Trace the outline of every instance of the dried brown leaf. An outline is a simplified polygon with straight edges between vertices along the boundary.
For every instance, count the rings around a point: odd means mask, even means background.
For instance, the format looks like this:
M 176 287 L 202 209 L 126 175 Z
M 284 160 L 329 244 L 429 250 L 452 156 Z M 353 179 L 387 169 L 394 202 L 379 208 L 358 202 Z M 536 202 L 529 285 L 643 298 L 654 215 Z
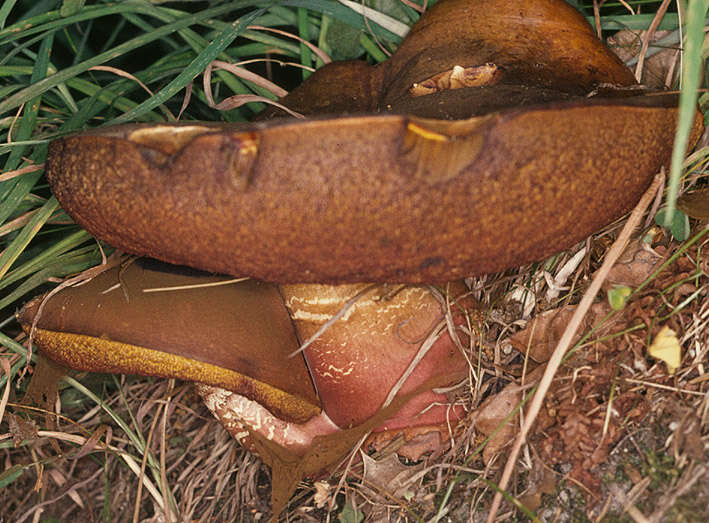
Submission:
M 395 453 L 391 453 L 384 457 L 377 460 L 362 452 L 361 454 L 364 470 L 363 481 L 365 485 L 374 487 L 381 492 L 386 492 L 395 498 L 399 498 L 404 497 L 411 487 L 410 482 L 411 478 L 418 474 L 423 467 L 423 462 L 412 466 L 403 465 Z
M 668 47 L 653 54 L 645 59 L 640 82 L 651 89 L 668 89 L 672 84 L 675 71 L 679 70 L 677 62 L 679 55 L 679 49 Z M 623 30 L 608 39 L 609 46 L 623 61 L 628 62 L 637 57 L 641 51 L 643 40 L 646 36 L 646 31 L 635 32 L 630 30 Z M 655 31 L 650 40 L 650 49 L 654 43 L 668 35 L 670 31 Z
M 679 197 L 677 204 L 678 209 L 693 218 L 703 220 L 709 220 L 709 187 L 697 190 L 686 193 Z
M 34 422 L 25 420 L 19 416 L 12 413 L 7 413 L 7 419 L 15 447 L 19 447 L 23 441 L 34 441 L 37 437 L 37 427 Z
M 604 289 L 614 285 L 626 285 L 632 287 L 636 287 L 643 283 L 659 266 L 663 261 L 663 256 L 659 253 L 651 249 L 645 241 L 641 239 L 637 239 L 630 243 L 616 263 L 609 272 L 608 276 L 604 284 Z

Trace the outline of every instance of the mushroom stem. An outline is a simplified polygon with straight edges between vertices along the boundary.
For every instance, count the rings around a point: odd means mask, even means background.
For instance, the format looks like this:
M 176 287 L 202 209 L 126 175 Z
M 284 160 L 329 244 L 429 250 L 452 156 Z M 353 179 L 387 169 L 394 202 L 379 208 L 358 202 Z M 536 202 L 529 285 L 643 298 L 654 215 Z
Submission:
M 315 437 L 336 433 L 340 428 L 336 426 L 324 411 L 304 422 L 300 423 L 285 421 L 273 415 L 270 411 L 260 404 L 234 392 L 208 385 L 198 384 L 197 391 L 204 401 L 207 407 L 237 441 L 250 450 L 254 449 L 251 439 L 251 434 L 258 433 L 268 440 L 298 455 L 304 454 L 310 447 Z
M 461 331 L 450 332 L 440 324 L 447 314 L 454 318 L 452 325 L 460 325 L 471 309 L 470 300 L 465 298 L 467 290 L 462 283 L 451 283 L 444 287 L 451 305 L 439 302 L 429 288 L 420 286 L 392 285 L 376 286 L 360 297 L 342 318 L 338 319 L 307 348 L 304 353 L 324 408 L 337 425 L 344 428 L 359 425 L 388 403 L 390 391 L 396 386 L 401 394 L 413 390 L 432 376 L 467 367 L 462 345 L 457 347 L 452 336 L 468 341 Z M 309 338 L 334 316 L 351 298 L 367 288 L 366 284 L 336 286 L 316 285 L 282 285 L 281 290 L 300 339 Z M 390 430 L 419 425 L 439 424 L 447 419 L 458 419 L 461 410 L 452 406 L 446 396 L 430 392 L 415 397 L 379 430 Z

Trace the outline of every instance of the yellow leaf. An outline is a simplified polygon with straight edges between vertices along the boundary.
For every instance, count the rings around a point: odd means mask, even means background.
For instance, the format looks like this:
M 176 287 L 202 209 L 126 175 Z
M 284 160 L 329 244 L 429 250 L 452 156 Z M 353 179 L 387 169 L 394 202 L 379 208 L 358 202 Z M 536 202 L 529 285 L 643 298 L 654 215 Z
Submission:
M 681 347 L 674 331 L 665 325 L 655 337 L 648 349 L 648 353 L 653 357 L 661 360 L 665 362 L 667 366 L 669 374 L 673 374 L 680 365 L 681 361 Z

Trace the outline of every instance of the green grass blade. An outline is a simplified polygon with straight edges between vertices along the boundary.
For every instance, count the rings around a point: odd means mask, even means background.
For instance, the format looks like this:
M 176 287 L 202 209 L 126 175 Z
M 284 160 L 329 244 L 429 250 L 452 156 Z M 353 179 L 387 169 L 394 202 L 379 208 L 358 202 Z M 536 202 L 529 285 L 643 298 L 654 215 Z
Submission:
M 306 41 L 310 40 L 308 24 L 309 24 L 308 17 L 308 11 L 303 8 L 298 8 L 297 11 L 299 36 Z M 312 54 L 310 48 L 301 42 L 300 47 L 300 63 L 307 67 L 312 67 Z M 306 80 L 311 73 L 305 67 L 302 71 L 302 79 Z
M 0 473 L 0 489 L 3 489 L 22 476 L 24 468 L 22 465 L 17 464 L 12 466 L 6 470 Z
M 114 124 L 133 120 L 139 118 L 143 113 L 152 109 L 165 102 L 186 86 L 196 76 L 228 46 L 233 42 L 254 19 L 266 10 L 260 9 L 240 18 L 214 40 L 193 60 L 191 64 L 172 80 L 168 85 L 153 96 L 130 111 L 114 119 L 110 123 Z
M 36 126 L 37 118 L 41 101 L 41 96 L 39 95 L 30 99 L 22 115 L 19 128 L 15 137 L 16 141 L 21 142 L 30 138 Z M 47 77 L 49 62 L 49 58 L 54 39 L 53 33 L 49 33 L 42 41 L 36 63 L 32 71 L 31 82 L 38 82 Z M 13 148 L 9 158 L 5 165 L 5 170 L 14 170 L 20 163 L 21 159 L 27 147 L 19 146 Z M 0 219 L 0 224 L 5 220 Z
M 182 18 L 174 22 L 156 28 L 153 32 L 133 38 L 119 45 L 108 51 L 99 54 L 80 63 L 62 70 L 47 78 L 28 86 L 17 93 L 0 102 L 0 115 L 18 107 L 28 100 L 38 96 L 50 89 L 65 82 L 70 78 L 82 73 L 95 66 L 104 64 L 109 61 L 128 52 L 133 51 L 172 33 L 195 24 L 200 20 L 223 14 L 237 9 L 243 2 L 235 2 L 228 5 L 209 9 Z
M 690 134 L 697 108 L 698 93 L 703 67 L 703 63 L 701 53 L 704 40 L 704 28 L 706 12 L 709 6 L 709 0 L 693 0 L 689 5 L 687 16 L 687 30 L 683 60 L 682 83 L 682 90 L 680 95 L 678 123 L 671 163 L 667 201 L 667 209 L 664 224 L 668 228 L 672 223 L 675 210 L 680 178 L 682 174 L 684 159 L 686 155 Z
M 4 276 L 29 243 L 36 235 L 59 205 L 56 199 L 52 196 L 32 218 L 29 222 L 8 246 L 0 256 L 0 280 Z
M 101 255 L 94 251 L 78 257 L 76 252 L 56 258 L 54 263 L 44 267 L 30 276 L 24 279 L 20 285 L 15 288 L 12 292 L 4 296 L 0 301 L 0 309 L 9 306 L 14 302 L 19 300 L 36 289 L 38 287 L 45 284 L 52 278 L 62 278 L 73 275 L 97 265 L 101 260 Z
M 55 262 L 57 257 L 73 249 L 77 248 L 92 239 L 89 233 L 82 229 L 66 236 L 53 243 L 40 254 L 8 273 L 4 278 L 0 280 L 0 290 L 23 278 L 27 277 L 41 268 Z M 0 309 L 3 309 L 2 301 L 0 301 Z M 100 260 L 100 256 L 96 255 L 97 261 Z M 96 249 L 95 246 L 91 249 Z
M 16 0 L 5 0 L 0 8 L 0 29 L 4 28 L 6 22 L 8 17 L 16 2 Z
M 28 37 L 38 33 L 44 33 L 54 30 L 76 23 L 92 19 L 101 16 L 116 14 L 128 9 L 135 8 L 135 2 L 124 2 L 122 6 L 117 5 L 107 6 L 93 6 L 85 8 L 78 14 L 68 17 L 62 18 L 58 10 L 48 12 L 22 19 L 14 24 L 0 31 L 0 45 L 4 45 L 15 40 Z

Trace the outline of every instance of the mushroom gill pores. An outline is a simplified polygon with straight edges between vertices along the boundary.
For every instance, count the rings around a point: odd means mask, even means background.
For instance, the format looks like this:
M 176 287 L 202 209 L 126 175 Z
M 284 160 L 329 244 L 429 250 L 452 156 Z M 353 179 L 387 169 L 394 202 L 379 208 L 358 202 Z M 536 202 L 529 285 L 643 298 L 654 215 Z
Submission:
M 265 294 L 282 293 L 301 342 L 316 329 L 309 320 L 329 318 L 369 281 L 387 284 L 331 326 L 319 343 L 308 348 L 306 356 L 325 414 L 293 415 L 289 401 L 319 409 L 310 392 L 257 374 L 265 356 L 246 352 L 227 361 L 213 360 L 211 351 L 187 356 L 197 373 L 149 371 L 157 375 L 175 375 L 217 387 L 230 387 L 224 380 L 206 379 L 208 365 L 236 372 L 234 392 L 258 401 L 256 381 L 277 389 L 287 401 L 278 408 L 271 397 L 263 405 L 289 423 L 284 432 L 312 421 L 322 433 L 357 424 L 373 415 L 431 332 L 440 336 L 401 392 L 415 390 L 431 376 L 453 374 L 466 367 L 453 329 L 440 328 L 446 309 L 427 288 L 391 285 L 393 281 L 414 284 L 453 281 L 526 263 L 568 247 L 622 215 L 633 205 L 671 154 L 676 119 L 675 98 L 666 96 L 632 96 L 632 73 L 598 40 L 582 16 L 562 0 L 442 0 L 422 17 L 389 60 L 375 67 L 359 62 L 334 63 L 322 68 L 280 102 L 314 119 L 273 119 L 277 110 L 267 110 L 257 123 L 232 125 L 202 124 L 126 126 L 96 130 L 51 142 L 46 175 L 65 210 L 92 234 L 124 251 L 201 269 L 287 284 Z M 96 330 L 86 335 L 87 325 L 52 325 L 40 316 L 38 343 L 50 355 L 78 368 L 146 373 L 144 366 L 132 359 L 110 368 L 91 367 L 103 351 L 102 339 L 124 336 Z M 419 423 L 414 419 L 422 404 L 415 404 L 404 418 L 390 421 L 390 426 L 438 425 L 459 415 L 444 406 Z M 210 407 L 225 419 L 244 405 L 227 393 L 204 388 Z M 90 336 L 88 364 L 77 363 L 72 343 L 57 333 Z M 282 372 L 295 372 L 290 359 L 266 342 Z M 141 338 L 122 343 L 167 354 L 169 345 L 150 346 Z M 247 343 L 234 338 L 219 347 L 239 352 Z M 465 291 L 458 283 L 447 287 L 452 304 Z M 20 318 L 26 326 L 34 316 L 27 308 Z M 698 114 L 692 136 L 696 141 L 702 125 Z M 609 97 L 585 97 L 596 88 Z M 61 295 L 50 300 L 45 309 L 56 308 Z M 156 312 L 154 326 L 163 323 L 163 312 Z M 329 288 L 302 284 L 351 284 Z M 355 369 L 360 353 L 368 366 Z M 193 311 L 200 322 L 208 309 Z M 307 448 L 307 436 L 294 446 Z M 428 395 L 421 402 L 445 399 Z

